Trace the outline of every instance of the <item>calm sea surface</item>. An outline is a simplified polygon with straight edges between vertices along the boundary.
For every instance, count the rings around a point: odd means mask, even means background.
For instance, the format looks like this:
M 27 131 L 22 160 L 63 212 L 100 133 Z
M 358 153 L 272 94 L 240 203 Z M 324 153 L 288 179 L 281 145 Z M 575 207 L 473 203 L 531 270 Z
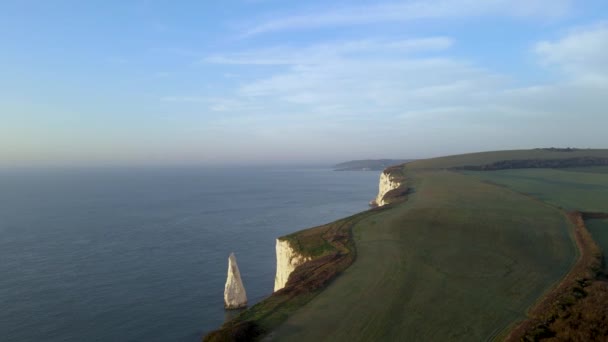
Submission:
M 272 292 L 275 269 L 275 237 L 324 223 L 367 209 L 367 202 L 376 195 L 378 172 L 335 172 L 325 169 L 301 168 L 235 169 L 187 169 L 0 171 L 0 341 L 199 341 L 202 334 L 218 327 L 224 322 L 223 292 L 229 252 L 235 252 L 250 302 L 255 303 Z

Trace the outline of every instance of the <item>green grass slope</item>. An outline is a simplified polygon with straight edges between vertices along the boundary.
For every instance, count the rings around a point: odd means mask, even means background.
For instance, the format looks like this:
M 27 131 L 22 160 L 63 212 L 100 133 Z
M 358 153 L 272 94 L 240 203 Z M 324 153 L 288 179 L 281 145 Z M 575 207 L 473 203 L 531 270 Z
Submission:
M 602 250 L 605 257 L 608 253 L 608 219 L 598 219 L 596 220 L 590 220 L 587 224 L 588 229 L 596 242 Z
M 577 253 L 569 234 L 569 222 L 559 210 L 507 189 L 482 182 L 474 178 L 448 171 L 408 172 L 409 183 L 416 189 L 406 203 L 363 220 L 353 227 L 358 256 L 356 262 L 322 293 L 290 317 L 272 336 L 277 340 L 302 341 L 318 340 L 333 341 L 374 340 L 484 340 L 495 336 L 512 323 L 525 317 L 526 309 L 569 270 Z
M 530 310 L 529 318 L 514 329 L 508 337 L 508 341 L 518 341 L 523 338 L 534 340 L 538 339 L 587 341 L 608 339 L 608 318 L 605 313 L 608 303 L 608 281 L 606 281 L 605 257 L 608 253 L 608 169 L 604 167 L 586 167 L 588 168 L 505 170 L 486 172 L 465 172 L 467 175 L 529 195 L 551 205 L 571 212 L 571 217 L 578 217 L 575 233 L 581 255 L 575 266 L 564 280 L 553 290 Z
M 264 300 L 246 310 L 224 324 L 218 329 L 208 333 L 203 337 L 203 341 L 245 341 L 258 340 L 267 334 L 283 322 L 295 311 L 307 303 L 319 293 L 341 272 L 350 266 L 355 259 L 356 253 L 353 240 L 351 236 L 353 225 L 362 220 L 386 209 L 387 208 L 376 208 L 347 217 L 325 225 L 304 230 L 282 237 L 282 239 L 289 240 L 292 247 L 299 253 L 314 259 L 297 268 L 291 275 L 285 287 Z
M 369 211 L 320 227 L 299 232 L 286 236 L 300 252 L 316 259 L 297 268 L 285 288 L 245 312 L 205 338 L 211 341 L 249 339 L 253 336 L 283 341 L 432 340 L 468 341 L 502 338 L 534 308 L 534 322 L 516 326 L 526 334 L 543 334 L 561 329 L 569 336 L 576 333 L 576 325 L 587 322 L 594 327 L 601 327 L 602 295 L 608 297 L 608 285 L 594 280 L 599 250 L 587 232 L 580 215 L 566 212 L 571 210 L 607 212 L 608 206 L 608 150 L 537 149 L 529 150 L 488 152 L 421 160 L 385 170 L 404 182 L 406 187 L 392 191 L 397 197 L 391 205 Z M 594 312 L 592 319 L 566 319 L 568 315 L 586 312 Z M 598 221 L 593 236 L 604 237 L 605 221 Z M 542 322 L 543 312 L 550 312 L 552 318 L 564 314 L 548 326 Z M 500 170 L 524 165 L 535 169 Z M 585 167 L 590 161 L 605 166 Z M 538 169 L 551 164 L 560 169 Z M 464 171 L 465 167 L 487 171 Z M 582 300 L 577 296 L 582 293 L 589 296 Z M 547 298 L 558 301 L 546 304 Z
M 535 149 L 531 150 L 515 150 L 486 152 L 449 156 L 415 161 L 408 164 L 407 167 L 410 170 L 423 169 L 432 169 L 455 168 L 473 165 L 484 165 L 507 160 L 542 160 L 563 159 L 587 157 L 608 158 L 608 149 L 576 149 L 572 150 L 556 149 Z
M 599 172 L 604 168 L 589 167 L 591 168 L 578 168 L 574 170 L 562 169 L 531 169 L 503 170 L 488 172 L 465 171 L 465 173 L 485 181 L 501 185 L 522 193 L 528 194 L 548 203 L 570 211 L 574 210 L 592 212 L 608 212 L 608 173 Z

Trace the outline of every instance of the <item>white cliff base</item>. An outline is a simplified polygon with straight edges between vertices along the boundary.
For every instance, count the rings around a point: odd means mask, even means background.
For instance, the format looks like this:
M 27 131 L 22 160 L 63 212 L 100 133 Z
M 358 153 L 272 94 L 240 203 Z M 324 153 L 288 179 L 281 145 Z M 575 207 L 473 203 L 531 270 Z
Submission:
M 247 297 L 245 289 L 243 285 L 239 269 L 236 260 L 234 253 L 231 253 L 228 259 L 228 269 L 227 280 L 225 286 L 224 297 L 225 309 L 234 309 L 241 308 L 247 306 Z
M 390 174 L 386 173 L 387 172 L 382 172 L 380 176 L 379 187 L 379 191 L 377 196 L 375 200 L 370 203 L 372 206 L 382 206 L 388 204 L 384 200 L 384 196 L 390 191 L 398 188 L 402 185 L 400 182 L 391 178 Z
M 276 246 L 277 268 L 276 272 L 274 290 L 275 292 L 285 287 L 289 277 L 296 267 L 311 259 L 309 257 L 305 257 L 296 252 L 291 246 L 289 241 L 276 239 Z

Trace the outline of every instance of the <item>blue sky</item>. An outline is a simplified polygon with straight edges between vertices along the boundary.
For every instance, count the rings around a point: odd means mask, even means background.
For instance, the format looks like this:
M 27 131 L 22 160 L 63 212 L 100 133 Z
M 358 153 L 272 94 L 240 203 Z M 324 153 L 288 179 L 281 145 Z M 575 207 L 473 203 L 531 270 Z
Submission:
M 419 158 L 484 150 L 553 146 L 608 147 L 608 4 L 604 1 L 537 0 L 322 1 L 243 0 L 235 1 L 21 1 L 3 1 L 0 5 L 0 165 L 197 164 L 331 162 L 362 158 Z

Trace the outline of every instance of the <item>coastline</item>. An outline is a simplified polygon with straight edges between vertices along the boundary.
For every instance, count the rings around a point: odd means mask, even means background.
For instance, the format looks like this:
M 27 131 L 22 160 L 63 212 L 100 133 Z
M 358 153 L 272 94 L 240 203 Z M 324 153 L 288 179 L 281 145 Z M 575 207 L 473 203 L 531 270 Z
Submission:
M 380 204 L 386 204 L 322 226 L 307 229 L 278 238 L 289 243 L 299 255 L 310 257 L 311 260 L 297 267 L 290 277 L 286 288 L 276 292 L 259 304 L 246 311 L 239 317 L 206 336 L 205 341 L 229 340 L 242 336 L 251 339 L 259 338 L 271 332 L 285 321 L 291 314 L 314 298 L 342 272 L 353 263 L 357 254 L 352 236 L 352 228 L 361 220 L 373 215 L 377 212 L 394 208 L 392 204 L 407 199 L 410 190 L 407 185 L 406 171 L 402 165 L 386 169 L 381 175 L 379 192 L 382 198 Z M 540 159 L 530 159 L 522 158 L 518 156 L 529 151 L 507 151 L 496 154 L 513 155 L 520 158 L 505 159 L 504 165 L 497 163 L 501 161 L 501 156 L 481 155 L 480 160 L 474 160 L 479 166 L 465 159 L 464 167 L 459 165 L 454 166 L 442 165 L 444 157 L 414 165 L 407 174 L 413 185 L 417 184 L 417 172 L 422 178 L 432 176 L 437 184 L 433 183 L 437 191 L 444 184 L 447 173 L 465 175 L 461 172 L 471 165 L 484 171 L 494 170 L 494 168 L 485 169 L 483 165 L 496 165 L 501 168 L 510 168 L 514 164 L 522 162 L 529 168 L 551 164 L 561 165 L 561 159 L 555 157 L 550 163 Z M 546 298 L 563 287 L 567 279 L 581 280 L 577 271 L 582 267 L 584 272 L 588 270 L 585 266 L 578 267 L 582 259 L 575 259 L 562 279 L 549 285 L 545 293 L 536 298 L 527 311 L 522 308 L 522 314 L 527 313 L 529 318 L 533 316 L 552 315 L 549 308 L 537 308 L 540 302 L 547 302 Z M 586 253 L 580 243 L 584 238 L 586 244 L 590 246 L 595 243 L 583 226 L 582 230 L 577 223 L 570 241 L 575 243 L 577 252 L 582 255 Z M 501 338 L 514 335 L 521 322 L 513 321 L 509 325 L 499 329 Z M 584 282 L 595 279 L 595 275 L 582 274 Z M 594 259 L 584 265 L 593 265 L 597 259 L 597 253 L 593 253 Z M 570 220 L 576 221 L 575 214 L 569 213 Z M 383 189 L 383 184 L 388 185 L 393 189 Z M 580 212 L 581 221 L 585 214 Z M 427 165 L 435 162 L 439 165 Z M 328 304 L 326 297 L 324 306 Z M 469 191 L 465 186 L 462 190 Z M 516 194 L 522 195 L 512 190 Z
M 269 333 L 287 319 L 290 314 L 310 301 L 334 280 L 338 275 L 349 267 L 356 260 L 356 248 L 352 234 L 352 227 L 362 220 L 393 207 L 391 204 L 405 200 L 407 191 L 399 191 L 406 186 L 402 176 L 399 172 L 400 183 L 393 183 L 394 188 L 382 189 L 382 181 L 378 192 L 388 199 L 380 206 L 371 206 L 369 209 L 327 224 L 302 230 L 277 238 L 277 241 L 288 242 L 295 254 L 300 256 L 307 261 L 299 265 L 291 273 L 285 286 L 224 324 L 218 329 L 208 333 L 203 337 L 203 341 L 223 341 L 244 338 L 255 340 L 261 338 Z M 386 169 L 381 173 L 381 177 L 393 177 L 392 172 L 400 170 L 400 166 Z
M 311 260 L 297 267 L 291 275 L 285 287 L 273 293 L 268 297 L 257 304 L 247 309 L 231 320 L 225 323 L 217 330 L 212 331 L 203 337 L 203 341 L 223 341 L 243 338 L 254 339 L 261 338 L 283 322 L 290 314 L 311 300 L 337 276 L 352 264 L 356 257 L 356 250 L 352 236 L 351 227 L 359 221 L 385 209 L 386 208 L 373 208 L 346 218 L 324 225 L 299 231 L 287 236 L 290 241 L 299 240 L 298 235 L 306 235 L 305 240 L 310 240 L 314 247 L 299 245 L 298 252 L 317 250 L 322 252 L 313 255 Z M 316 249 L 318 243 L 324 245 L 323 249 Z

